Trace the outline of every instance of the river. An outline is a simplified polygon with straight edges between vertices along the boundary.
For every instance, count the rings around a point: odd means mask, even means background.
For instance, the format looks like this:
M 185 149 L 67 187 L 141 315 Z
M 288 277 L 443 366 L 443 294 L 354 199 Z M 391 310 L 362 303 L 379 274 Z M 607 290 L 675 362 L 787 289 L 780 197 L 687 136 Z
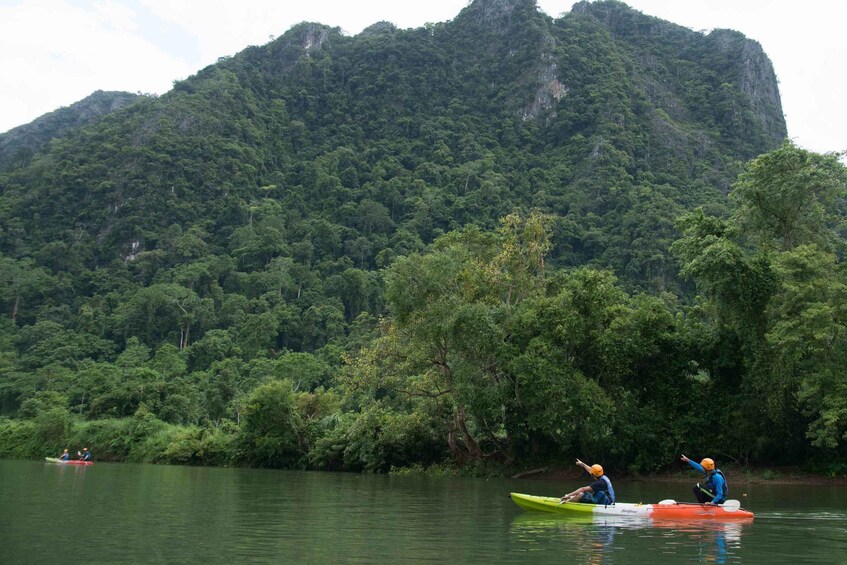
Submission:
M 35 564 L 71 559 L 91 563 L 274 563 L 319 564 L 346 563 L 764 563 L 847 563 L 847 488 L 840 486 L 792 486 L 742 483 L 729 477 L 732 498 L 741 499 L 743 506 L 757 514 L 751 524 L 675 524 L 671 527 L 651 527 L 639 522 L 583 521 L 521 511 L 507 496 L 510 491 L 556 496 L 588 482 L 435 478 L 263 470 L 98 463 L 88 468 L 29 461 L 0 460 L 0 563 Z M 652 502 L 665 498 L 690 499 L 690 484 L 616 481 L 619 501 Z

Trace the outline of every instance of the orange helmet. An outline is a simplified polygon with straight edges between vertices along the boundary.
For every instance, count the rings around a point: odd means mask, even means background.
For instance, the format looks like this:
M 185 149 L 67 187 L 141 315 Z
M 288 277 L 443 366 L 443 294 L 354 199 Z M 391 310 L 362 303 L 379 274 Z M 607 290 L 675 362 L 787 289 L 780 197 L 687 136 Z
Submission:
M 706 470 L 711 471 L 715 469 L 715 465 L 714 461 L 710 458 L 705 458 L 701 461 L 700 465 Z
M 598 464 L 595 464 L 591 466 L 591 474 L 598 478 L 602 476 L 604 473 L 602 466 Z
M 84 446 L 83 451 L 87 451 L 88 450 L 86 446 L 85 448 Z

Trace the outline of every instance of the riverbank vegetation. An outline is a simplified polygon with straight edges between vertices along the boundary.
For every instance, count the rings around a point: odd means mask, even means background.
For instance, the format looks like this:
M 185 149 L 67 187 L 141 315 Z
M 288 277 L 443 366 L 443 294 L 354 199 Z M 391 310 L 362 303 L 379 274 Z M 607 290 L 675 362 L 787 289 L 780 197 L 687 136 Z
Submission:
M 582 2 L 558 20 L 542 14 L 531 0 L 473 1 L 454 20 L 409 31 L 378 23 L 353 38 L 320 24 L 300 24 L 269 43 L 218 61 L 159 97 L 144 97 L 83 127 L 62 127 L 47 145 L 17 146 L 21 138 L 1 138 L 0 213 L 0 457 L 36 457 L 87 447 L 101 460 L 380 472 L 509 473 L 584 458 L 620 472 L 651 473 L 677 463 L 680 451 L 753 465 L 804 464 L 827 473 L 844 473 L 847 420 L 847 302 L 844 265 L 844 168 L 835 156 L 813 154 L 786 141 L 776 77 L 760 45 L 727 29 L 700 33 L 646 16 L 616 1 Z
M 101 459 L 212 465 L 238 465 L 383 472 L 417 466 L 491 466 L 507 470 L 535 463 L 566 460 L 580 454 L 632 473 L 654 472 L 676 461 L 680 450 L 746 463 L 809 461 L 810 468 L 841 474 L 847 418 L 846 293 L 837 207 L 847 182 L 847 172 L 835 157 L 814 154 L 787 144 L 750 162 L 731 193 L 737 212 L 724 219 L 697 211 L 681 216 L 672 250 L 700 293 L 691 302 L 670 293 L 627 292 L 611 272 L 592 268 L 550 268 L 545 262 L 551 250 L 552 219 L 540 213 L 507 215 L 493 233 L 470 225 L 441 236 L 423 252 L 397 258 L 379 279 L 388 313 L 379 320 L 362 315 L 344 346 L 330 343 L 313 353 L 260 354 L 231 338 L 240 332 L 212 331 L 187 348 L 163 342 L 155 351 L 134 336 L 111 361 L 108 346 L 44 320 L 18 330 L 5 323 L 7 349 L 3 395 L 7 406 L 21 399 L 15 420 L 0 420 L 0 455 L 33 458 L 69 446 L 92 446 Z

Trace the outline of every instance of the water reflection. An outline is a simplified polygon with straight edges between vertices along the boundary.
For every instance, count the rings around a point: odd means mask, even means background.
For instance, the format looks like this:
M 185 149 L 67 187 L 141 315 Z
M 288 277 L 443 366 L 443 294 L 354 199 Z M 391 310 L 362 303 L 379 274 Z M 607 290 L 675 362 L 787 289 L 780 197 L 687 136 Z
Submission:
M 613 554 L 622 551 L 634 551 L 642 556 L 644 551 L 661 552 L 674 562 L 681 560 L 714 563 L 738 562 L 743 534 L 753 524 L 753 519 L 728 522 L 712 521 L 699 521 L 659 520 L 648 518 L 601 516 L 570 516 L 536 513 L 526 513 L 517 516 L 512 522 L 511 533 L 524 543 L 538 542 L 553 535 L 559 536 L 566 545 L 579 549 L 579 562 L 594 565 L 613 562 Z M 662 558 L 656 555 L 656 561 Z
M 652 528 L 667 528 L 678 534 L 686 535 L 699 545 L 701 560 L 707 562 L 726 563 L 730 557 L 739 555 L 741 545 L 741 541 L 744 529 L 754 523 L 752 519 L 728 522 L 703 522 L 653 521 Z
M 364 563 L 416 564 L 441 563 L 524 565 L 561 565 L 565 563 L 742 563 L 746 565 L 792 565 L 796 563 L 844 563 L 847 552 L 847 487 L 747 486 L 751 507 L 756 513 L 755 526 L 746 523 L 641 521 L 624 518 L 579 518 L 521 511 L 506 493 L 523 490 L 562 490 L 555 486 L 514 481 L 294 472 L 99 463 L 92 467 L 46 465 L 38 461 L 0 461 L 0 563 L 54 564 L 57 554 L 70 548 L 86 548 L 86 563 L 229 563 L 359 564 Z M 673 494 L 678 484 L 628 483 L 623 491 L 630 500 L 657 500 Z
M 85 475 L 89 466 L 58 464 L 48 464 L 44 464 L 44 473 L 51 477 L 55 476 L 57 479 L 57 485 L 66 490 L 69 489 L 75 493 L 79 493 L 84 490 L 85 480 Z

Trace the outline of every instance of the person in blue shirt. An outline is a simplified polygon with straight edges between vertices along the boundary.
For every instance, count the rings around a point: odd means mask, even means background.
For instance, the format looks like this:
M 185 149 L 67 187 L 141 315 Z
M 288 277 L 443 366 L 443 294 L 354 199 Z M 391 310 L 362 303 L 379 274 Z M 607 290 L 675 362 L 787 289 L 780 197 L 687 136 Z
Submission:
M 91 461 L 91 454 L 88 450 L 87 447 L 84 447 L 82 452 L 79 456 L 79 460 L 86 461 Z
M 716 469 L 714 461 L 710 458 L 705 458 L 698 464 L 682 454 L 681 461 L 685 462 L 698 471 L 704 474 L 707 478 L 704 484 L 697 483 L 692 490 L 698 502 L 706 504 L 723 504 L 726 500 L 728 492 L 728 486 L 724 474 L 718 469 Z
M 581 467 L 589 473 L 596 479 L 592 484 L 579 488 L 572 492 L 562 497 L 562 502 L 569 502 L 567 501 L 595 504 L 610 505 L 615 503 L 615 494 L 610 479 L 605 475 L 601 465 L 595 464 L 590 467 L 578 459 L 575 463 Z
M 69 460 L 69 456 L 68 449 L 64 449 L 63 453 L 62 454 L 59 458 L 61 460 L 65 460 L 65 461 Z

